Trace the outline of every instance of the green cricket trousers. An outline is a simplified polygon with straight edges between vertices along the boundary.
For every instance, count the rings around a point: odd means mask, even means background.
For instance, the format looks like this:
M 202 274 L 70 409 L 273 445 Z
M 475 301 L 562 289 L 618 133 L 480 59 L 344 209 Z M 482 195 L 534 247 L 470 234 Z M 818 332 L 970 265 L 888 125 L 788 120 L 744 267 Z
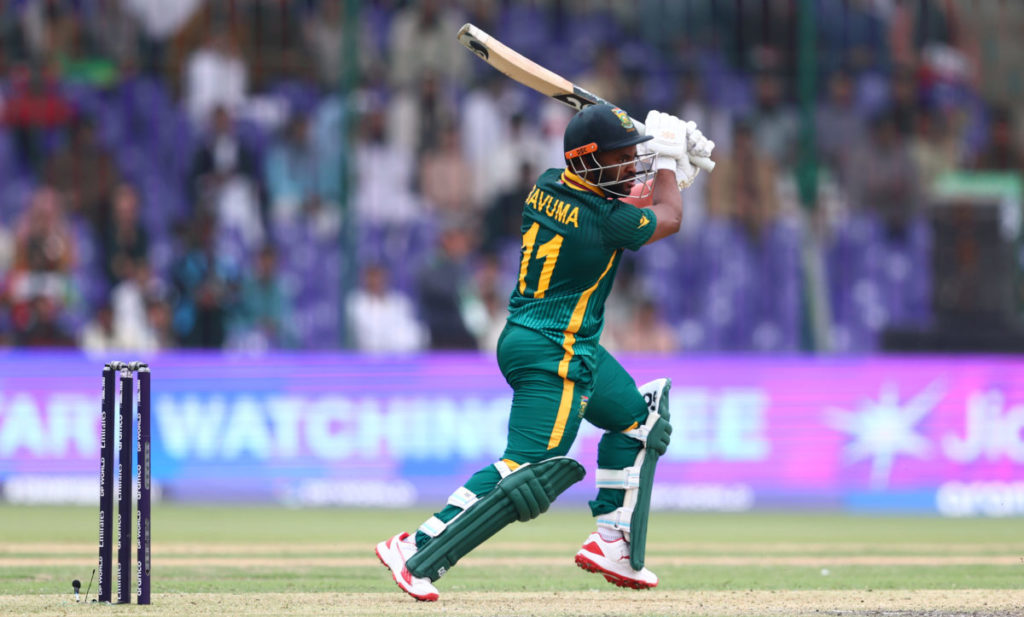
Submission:
M 571 447 L 583 419 L 605 431 L 598 448 L 598 467 L 602 469 L 623 469 L 633 463 L 643 444 L 622 433 L 646 422 L 648 414 L 647 406 L 633 379 L 612 355 L 599 344 L 595 356 L 586 359 L 575 356 L 540 333 L 514 324 L 507 324 L 499 340 L 497 354 L 500 369 L 514 392 L 509 418 L 507 444 L 501 460 L 513 470 L 523 463 L 535 463 L 552 457 L 565 455 Z M 473 474 L 464 486 L 467 490 L 481 496 L 491 491 L 500 479 L 500 474 L 492 464 Z M 589 503 L 594 516 L 612 511 L 623 505 L 624 491 L 615 489 L 599 489 L 596 498 Z M 457 506 L 447 505 L 434 516 L 447 523 L 461 511 Z M 417 536 L 417 544 L 421 546 L 429 538 L 421 531 Z

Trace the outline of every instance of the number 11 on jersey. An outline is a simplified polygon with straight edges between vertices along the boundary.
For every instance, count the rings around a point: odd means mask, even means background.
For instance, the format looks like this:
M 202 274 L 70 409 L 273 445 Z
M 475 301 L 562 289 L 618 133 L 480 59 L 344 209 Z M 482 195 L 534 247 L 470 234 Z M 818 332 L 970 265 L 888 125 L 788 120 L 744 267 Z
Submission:
M 527 276 L 531 260 L 534 258 L 534 249 L 540 229 L 539 223 L 534 222 L 523 236 L 523 252 L 519 280 L 519 293 L 525 295 L 528 287 L 534 287 L 533 298 L 543 298 L 550 284 L 551 277 L 558 258 L 563 239 L 563 235 L 555 234 L 551 239 L 537 247 L 535 258 L 544 262 L 540 272 L 539 277 L 535 285 L 530 285 L 527 281 Z

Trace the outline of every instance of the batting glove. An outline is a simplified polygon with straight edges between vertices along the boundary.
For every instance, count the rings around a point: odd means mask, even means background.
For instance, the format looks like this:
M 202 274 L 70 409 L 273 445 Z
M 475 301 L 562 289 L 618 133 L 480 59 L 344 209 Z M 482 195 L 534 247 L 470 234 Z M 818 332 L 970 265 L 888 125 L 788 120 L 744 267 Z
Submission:
M 680 189 L 689 187 L 694 181 L 701 169 L 692 164 L 688 156 L 684 156 L 675 160 L 676 166 L 674 170 L 677 182 Z
M 641 144 L 647 152 L 653 152 L 656 156 L 653 167 L 656 171 L 664 169 L 672 171 L 676 176 L 677 182 L 683 181 L 678 172 L 680 159 L 687 159 L 686 124 L 677 117 L 654 110 L 651 110 L 645 119 L 646 133 L 654 138 Z
M 655 153 L 659 158 L 664 157 L 675 159 L 685 156 L 687 151 L 686 125 L 677 117 L 654 110 L 648 113 L 644 122 L 646 129 L 646 135 L 654 138 L 644 143 L 647 151 Z
M 715 146 L 714 142 L 706 138 L 698 128 L 694 122 L 690 121 L 685 123 L 687 130 L 687 153 L 690 157 L 699 158 L 709 158 Z

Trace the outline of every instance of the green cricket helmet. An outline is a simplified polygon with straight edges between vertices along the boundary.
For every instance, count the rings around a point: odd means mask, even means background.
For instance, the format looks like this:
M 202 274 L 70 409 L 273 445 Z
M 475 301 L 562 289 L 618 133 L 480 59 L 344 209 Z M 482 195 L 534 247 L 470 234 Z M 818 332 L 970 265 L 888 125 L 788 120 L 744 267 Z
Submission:
M 583 177 L 606 192 L 619 197 L 629 196 L 629 188 L 635 182 L 648 184 L 652 174 L 653 153 L 640 154 L 629 162 L 601 166 L 595 154 L 643 143 L 653 138 L 642 133 L 636 124 L 625 111 L 610 104 L 604 103 L 586 107 L 575 114 L 566 127 L 563 140 L 564 152 L 567 167 L 574 173 Z M 632 174 L 621 179 L 616 168 L 628 166 Z

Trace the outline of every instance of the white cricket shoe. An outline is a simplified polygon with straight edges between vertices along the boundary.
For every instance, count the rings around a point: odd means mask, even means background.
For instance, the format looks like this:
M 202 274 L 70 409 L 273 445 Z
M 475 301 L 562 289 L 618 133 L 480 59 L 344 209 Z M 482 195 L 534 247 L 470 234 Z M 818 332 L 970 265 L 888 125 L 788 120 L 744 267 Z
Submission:
M 390 570 L 394 580 L 401 589 L 419 601 L 436 601 L 439 597 L 438 591 L 432 584 L 429 578 L 412 576 L 406 566 L 407 561 L 416 553 L 417 549 L 414 541 L 407 532 L 403 532 L 385 541 L 376 544 L 376 554 L 384 566 Z
M 647 568 L 637 571 L 632 568 L 629 561 L 630 552 L 628 543 L 623 537 L 612 541 L 605 540 L 595 531 L 587 539 L 575 557 L 576 564 L 581 568 L 588 571 L 602 574 L 606 580 L 620 587 L 627 587 L 637 589 L 644 589 L 656 587 L 658 583 L 658 577 Z

